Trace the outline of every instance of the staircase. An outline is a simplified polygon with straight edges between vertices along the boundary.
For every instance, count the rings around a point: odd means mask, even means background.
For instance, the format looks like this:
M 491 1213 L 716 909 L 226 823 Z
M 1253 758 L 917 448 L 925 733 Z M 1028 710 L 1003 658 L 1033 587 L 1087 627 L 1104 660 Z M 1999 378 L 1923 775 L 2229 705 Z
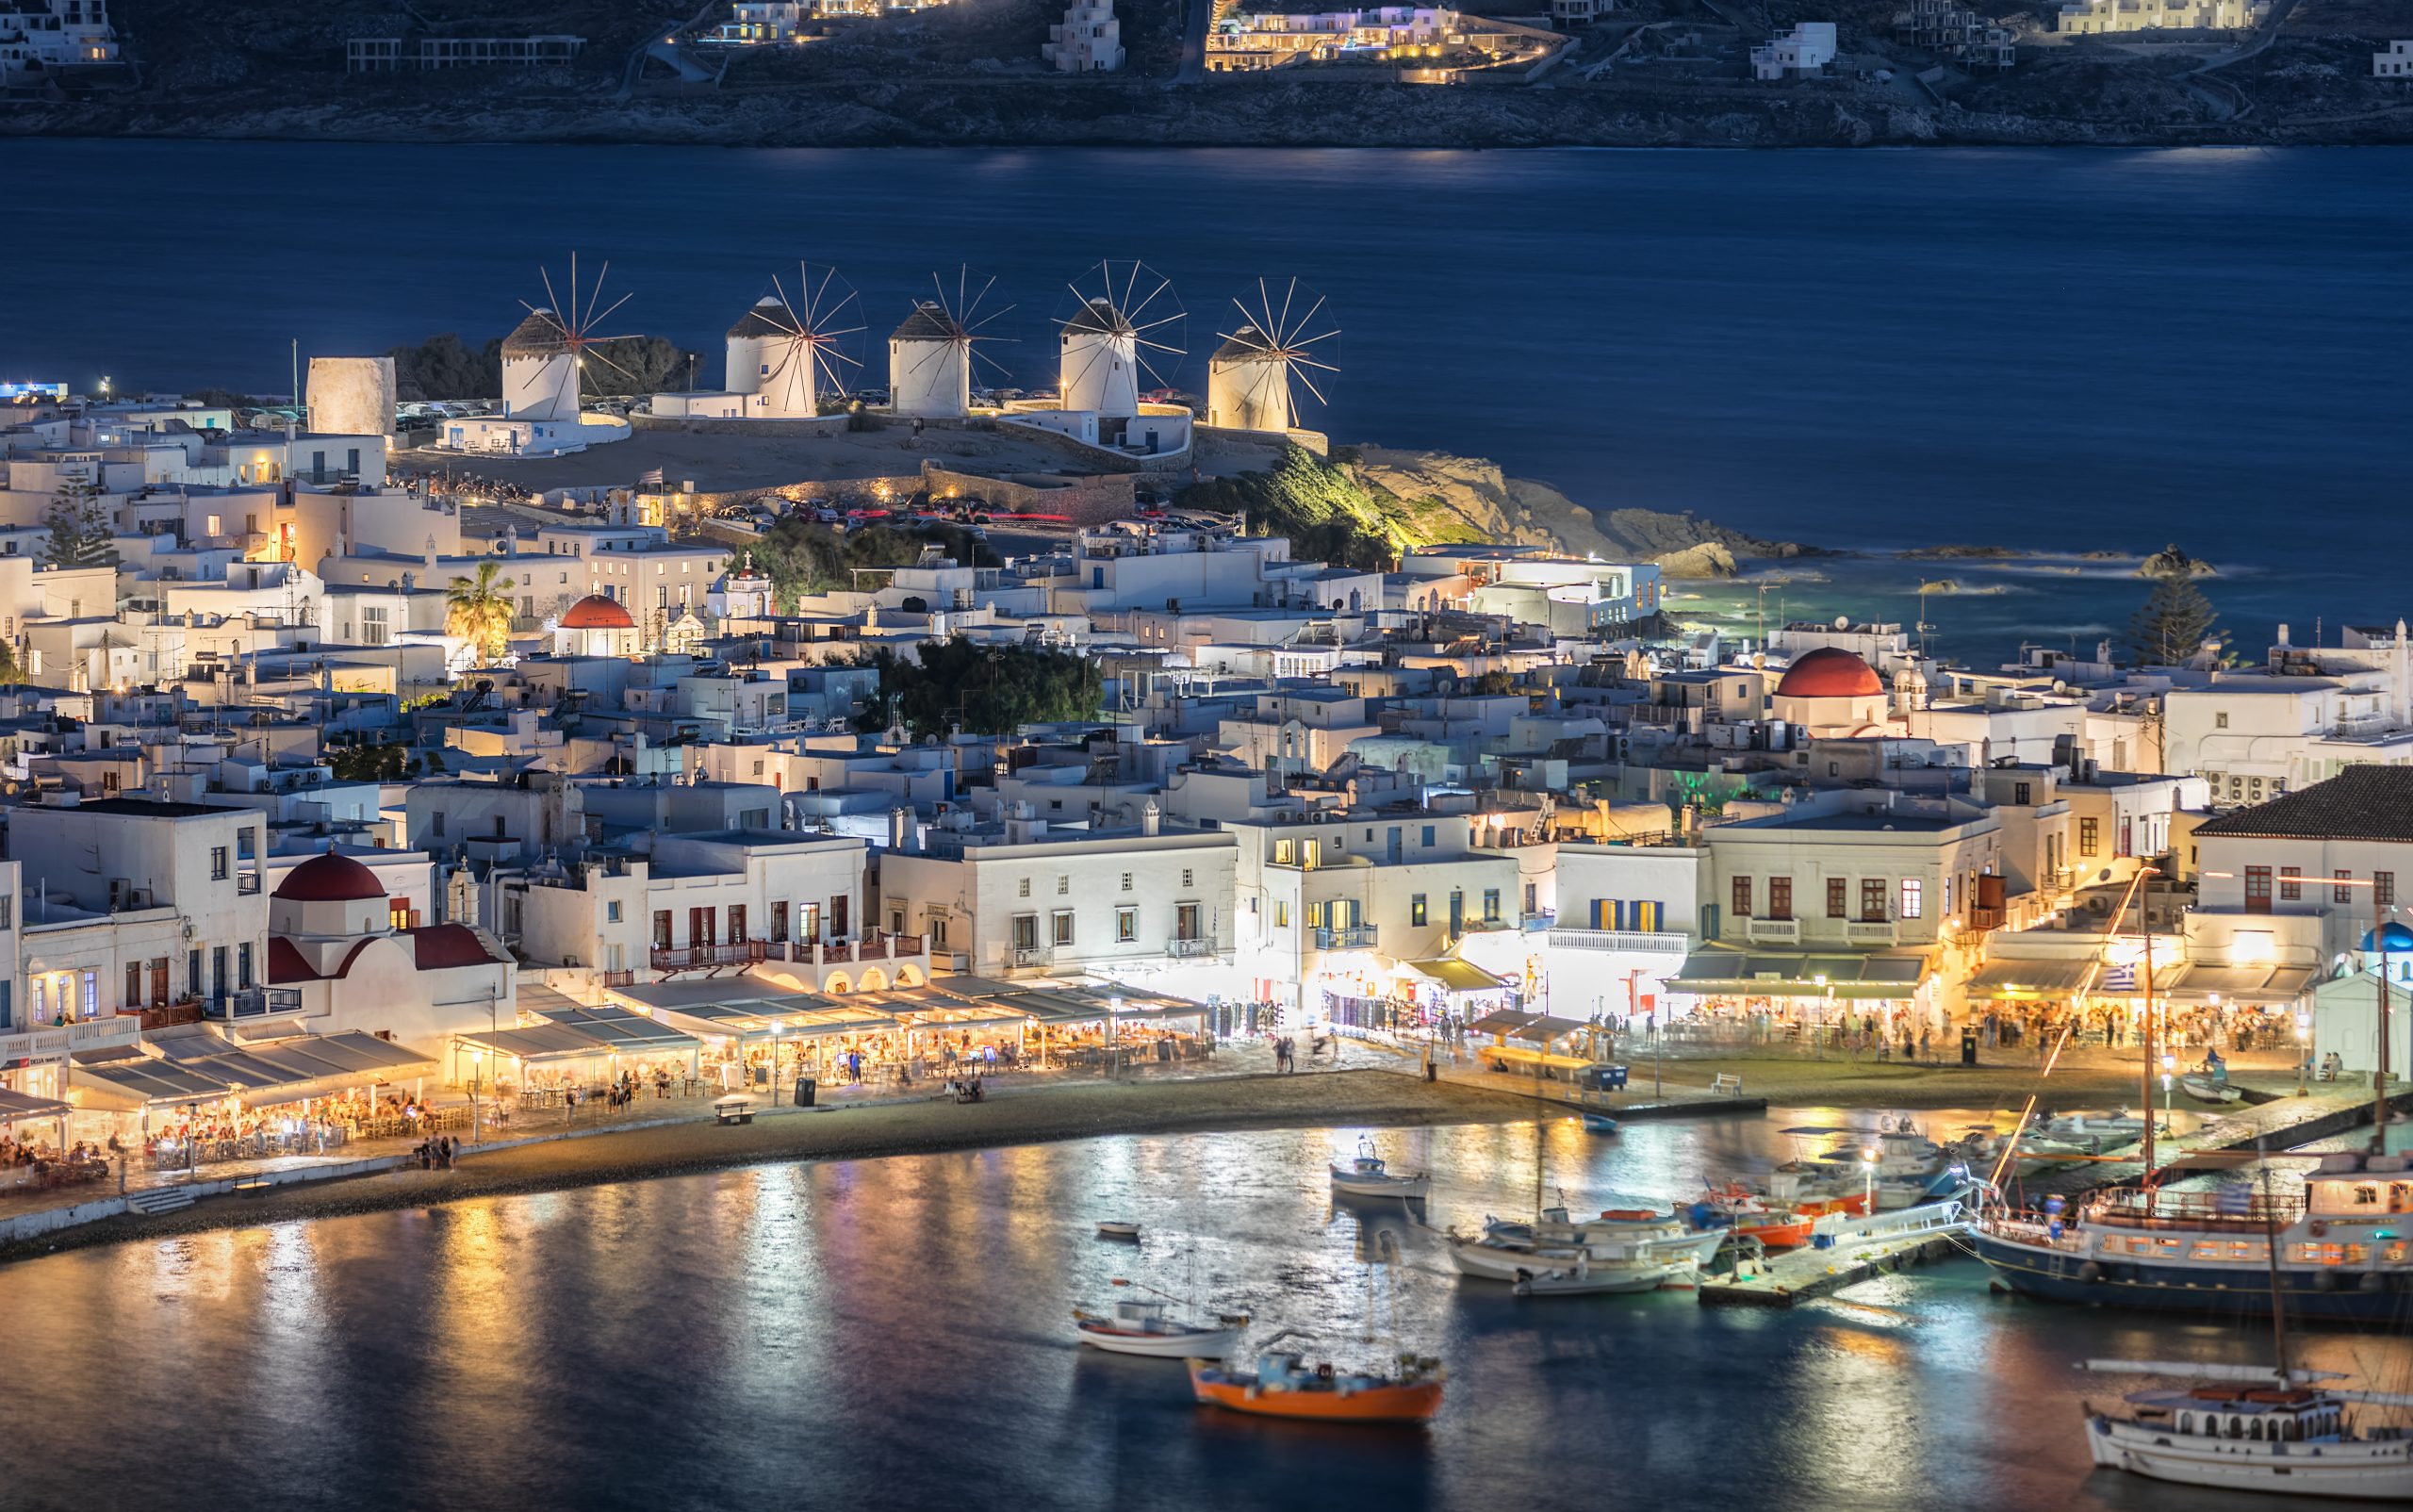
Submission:
M 130 1209 L 147 1216 L 154 1216 L 193 1206 L 194 1196 L 190 1190 L 183 1185 L 142 1189 L 129 1193 L 126 1200 Z

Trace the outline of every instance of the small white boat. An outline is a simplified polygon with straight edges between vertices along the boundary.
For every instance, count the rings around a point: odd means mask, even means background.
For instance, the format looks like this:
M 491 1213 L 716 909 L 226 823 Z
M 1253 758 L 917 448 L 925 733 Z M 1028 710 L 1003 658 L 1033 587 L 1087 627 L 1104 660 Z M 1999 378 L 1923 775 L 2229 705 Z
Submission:
M 1118 1299 L 1106 1316 L 1075 1308 L 1075 1325 L 1079 1343 L 1112 1353 L 1170 1359 L 1223 1359 L 1237 1348 L 1246 1319 L 1220 1319 L 1214 1324 L 1187 1322 L 1173 1316 L 1164 1301 L 1147 1298 Z
M 1430 1182 L 1428 1174 L 1404 1175 L 1389 1171 L 1385 1161 L 1373 1154 L 1371 1143 L 1365 1143 L 1357 1157 L 1346 1164 L 1336 1162 L 1329 1167 L 1332 1190 L 1348 1195 L 1420 1199 L 1428 1194 Z
M 1649 1261 L 1603 1261 L 1584 1256 L 1568 1265 L 1529 1270 L 1516 1277 L 1511 1289 L 1518 1297 L 1627 1293 L 1655 1290 L 1678 1275 L 1678 1267 Z
M 2179 1088 L 2191 1097 L 2201 1101 L 2225 1104 L 2240 1101 L 2242 1096 L 2241 1089 L 2229 1083 L 2224 1076 L 2191 1072 L 2177 1078 Z
M 1141 1225 L 1135 1222 L 1117 1220 L 1100 1221 L 1096 1225 L 1096 1231 L 1099 1238 L 1136 1241 L 1141 1237 Z

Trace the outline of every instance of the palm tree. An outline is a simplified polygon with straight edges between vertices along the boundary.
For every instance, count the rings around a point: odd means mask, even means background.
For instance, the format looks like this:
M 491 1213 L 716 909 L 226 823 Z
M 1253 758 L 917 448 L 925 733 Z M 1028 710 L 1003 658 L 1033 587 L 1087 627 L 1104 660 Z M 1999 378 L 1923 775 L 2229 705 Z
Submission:
M 447 633 L 469 641 L 486 662 L 498 660 L 507 647 L 513 614 L 510 600 L 501 590 L 504 585 L 498 563 L 490 561 L 479 563 L 474 578 L 453 578 L 447 592 Z

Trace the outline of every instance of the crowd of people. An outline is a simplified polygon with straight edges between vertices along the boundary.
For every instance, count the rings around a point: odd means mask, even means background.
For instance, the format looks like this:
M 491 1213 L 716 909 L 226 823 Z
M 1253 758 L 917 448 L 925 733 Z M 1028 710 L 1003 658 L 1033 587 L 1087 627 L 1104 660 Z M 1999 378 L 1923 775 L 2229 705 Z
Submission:
M 6 1172 L 10 1185 L 50 1186 L 64 1182 L 98 1181 L 109 1176 L 113 1158 L 123 1149 L 113 1135 L 106 1147 L 79 1140 L 64 1150 L 38 1138 L 20 1140 L 10 1134 L 0 1134 L 0 1172 Z

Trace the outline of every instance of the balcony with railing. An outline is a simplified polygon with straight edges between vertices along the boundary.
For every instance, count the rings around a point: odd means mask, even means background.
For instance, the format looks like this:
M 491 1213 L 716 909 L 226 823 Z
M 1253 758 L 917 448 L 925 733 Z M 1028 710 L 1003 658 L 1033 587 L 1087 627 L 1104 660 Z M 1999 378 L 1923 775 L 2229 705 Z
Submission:
M 1746 937 L 1751 944 L 1798 944 L 1801 936 L 1800 922 L 1793 918 L 1770 918 L 1753 917 L 1744 921 Z
M 1010 965 L 1017 967 L 1036 966 L 1048 964 L 1052 959 L 1052 947 L 1042 945 L 1018 945 L 1010 948 L 1008 959 Z
M 1898 942 L 1898 925 L 1891 919 L 1863 919 L 1847 921 L 1845 927 L 1846 943 L 1853 946 L 1869 947 L 1891 947 Z
M 1190 959 L 1210 957 L 1217 953 L 1217 941 L 1211 937 L 1176 937 L 1167 941 L 1167 956 L 1178 959 Z
M 1352 926 L 1319 928 L 1314 930 L 1314 947 L 1321 950 L 1348 950 L 1375 948 L 1377 942 L 1378 927 L 1371 924 L 1360 924 Z
M 849 964 L 909 960 L 924 957 L 928 947 L 925 937 L 918 934 L 897 934 L 874 931 L 858 939 L 848 938 L 821 942 L 800 941 L 769 945 L 768 959 L 808 965 Z
M 1615 953 L 1650 953 L 1678 956 L 1685 955 L 1691 946 L 1688 937 L 1679 932 L 1664 931 L 1568 929 L 1553 929 L 1547 932 L 1550 948 Z
M 301 1011 L 303 1007 L 301 990 L 296 988 L 256 987 L 238 991 L 220 998 L 205 1000 L 203 1005 L 203 1015 L 209 1020 L 229 1021 Z
M 64 1055 L 72 1051 L 100 1049 L 137 1044 L 142 1023 L 137 1014 L 117 1014 L 52 1026 L 35 1026 L 11 1032 L 0 1031 L 0 1063 L 38 1060 Z
M 754 940 L 678 947 L 654 947 L 650 953 L 650 965 L 654 970 L 666 973 L 741 967 L 765 961 L 765 942 Z

